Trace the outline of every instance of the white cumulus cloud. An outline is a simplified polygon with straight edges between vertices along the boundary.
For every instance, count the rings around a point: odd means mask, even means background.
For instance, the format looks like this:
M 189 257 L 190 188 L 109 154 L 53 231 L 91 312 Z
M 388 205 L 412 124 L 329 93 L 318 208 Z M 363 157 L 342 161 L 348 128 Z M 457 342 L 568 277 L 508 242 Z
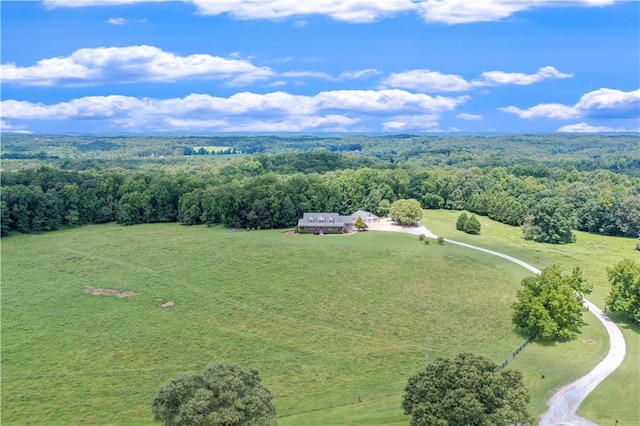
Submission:
M 574 77 L 573 75 L 560 72 L 555 68 L 551 66 L 541 67 L 535 74 L 513 73 L 498 71 L 483 72 L 481 75 L 481 79 L 474 83 L 479 86 L 488 85 L 510 84 L 521 85 L 528 85 L 548 79 L 562 79 Z
M 377 75 L 381 74 L 381 71 L 374 68 L 368 68 L 370 69 L 365 69 L 353 71 L 347 71 L 343 72 L 339 75 L 339 79 L 344 80 L 350 80 L 365 79 Z
M 481 120 L 483 119 L 482 115 L 473 114 L 467 113 L 461 113 L 457 115 L 456 116 L 456 117 L 464 120 L 475 121 Z
M 490 22 L 503 20 L 519 12 L 546 7 L 560 7 L 603 6 L 613 4 L 615 0 L 573 0 L 569 1 L 551 0 L 427 0 L 416 2 L 416 6 L 424 18 L 426 22 L 433 22 L 449 24 L 461 24 L 477 22 Z
M 439 117 L 432 115 L 403 115 L 399 116 L 395 116 L 388 120 L 382 123 L 385 131 L 397 132 L 400 131 L 440 131 L 438 127 L 439 125 Z
M 0 120 L 0 133 L 17 133 L 26 134 L 33 133 L 32 131 L 26 130 L 24 126 L 15 126 L 8 122 L 4 120 Z
M 329 80 L 334 80 L 334 77 L 328 74 L 323 72 L 311 71 L 289 71 L 279 74 L 284 77 L 297 78 L 315 78 Z
M 557 79 L 572 78 L 571 74 L 562 73 L 552 66 L 541 67 L 535 74 L 513 73 L 498 71 L 483 72 L 479 78 L 469 82 L 457 74 L 446 74 L 426 69 L 419 69 L 406 71 L 398 73 L 393 73 L 382 81 L 382 87 L 394 87 L 429 92 L 451 92 L 468 91 L 476 87 L 513 84 L 518 85 L 530 85 L 548 79 Z
M 386 121 L 385 128 L 435 128 L 440 114 L 453 110 L 469 98 L 465 96 L 448 97 L 409 93 L 401 90 L 340 90 L 321 92 L 313 96 L 295 95 L 284 92 L 275 92 L 264 94 L 241 92 L 226 98 L 202 94 L 192 94 L 181 98 L 159 99 L 112 95 L 84 97 L 49 105 L 15 100 L 1 101 L 0 106 L 5 118 L 15 120 L 86 120 L 105 121 L 119 127 L 134 131 L 163 130 L 205 129 L 216 131 L 293 131 L 316 130 L 347 131 L 354 125 L 368 122 L 374 129 L 381 121 Z
M 212 15 L 227 14 L 235 18 L 247 20 L 256 19 L 278 19 L 311 15 L 326 15 L 338 21 L 358 23 L 367 23 L 376 21 L 384 17 L 393 16 L 399 13 L 415 10 L 415 3 L 410 0 L 315 0 L 311 1 L 289 0 L 264 0 L 259 2 L 248 0 L 224 0 L 220 1 L 200 0 L 193 0 L 200 13 L 206 15 Z
M 311 15 L 324 15 L 338 21 L 357 23 L 368 23 L 405 13 L 418 13 L 427 23 L 459 24 L 477 22 L 499 21 L 509 17 L 516 13 L 543 7 L 568 7 L 603 6 L 613 4 L 616 0 L 455 0 L 316 0 L 310 1 L 288 0 L 181 0 L 194 4 L 201 15 L 216 15 L 225 14 L 233 18 L 246 20 L 295 18 L 300 22 L 299 18 Z M 165 0 L 43 0 L 47 8 L 63 7 L 103 6 L 166 1 Z
M 110 18 L 106 20 L 107 23 L 112 25 L 121 26 L 127 25 L 131 23 L 139 23 L 143 24 L 147 22 L 147 20 L 145 19 L 129 19 L 122 17 L 118 17 L 116 18 Z
M 579 112 L 574 107 L 553 103 L 548 104 L 540 104 L 525 110 L 512 106 L 499 108 L 499 110 L 516 115 L 524 119 L 538 119 L 542 118 L 547 119 L 568 119 L 575 118 L 580 116 Z
M 128 21 L 126 18 L 119 17 L 117 18 L 108 18 L 106 22 L 112 25 L 117 25 L 119 26 L 126 25 Z
M 40 60 L 34 66 L 20 67 L 12 63 L 0 65 L 3 83 L 9 83 L 28 86 L 53 86 L 92 85 L 106 83 L 157 82 L 171 82 L 183 79 L 227 79 L 229 84 L 238 85 L 249 84 L 259 80 L 271 77 L 274 73 L 269 67 L 258 67 L 245 60 L 224 58 L 205 54 L 197 54 L 181 56 L 147 45 L 138 46 L 78 49 L 69 57 L 58 57 Z
M 598 115 L 604 113 L 606 116 L 612 114 L 617 115 L 626 114 L 640 118 L 640 89 L 634 91 L 626 92 L 619 90 L 603 88 L 590 92 L 582 96 L 575 107 L 586 115 Z
M 640 118 L 640 89 L 634 91 L 626 92 L 614 89 L 603 88 L 584 94 L 574 106 L 553 103 L 536 105 L 527 109 L 523 109 L 513 106 L 499 108 L 499 110 L 516 115 L 524 119 L 567 119 L 583 117 L 633 118 Z
M 611 127 L 603 126 L 592 126 L 584 122 L 575 124 L 563 126 L 557 130 L 558 132 L 577 133 L 588 133 L 611 132 L 615 130 Z
M 397 87 L 429 92 L 439 92 L 462 91 L 466 91 L 472 88 L 472 85 L 460 76 L 452 74 L 445 74 L 435 71 L 424 69 L 419 69 L 396 73 L 392 73 L 390 76 L 383 80 L 382 85 L 386 87 Z

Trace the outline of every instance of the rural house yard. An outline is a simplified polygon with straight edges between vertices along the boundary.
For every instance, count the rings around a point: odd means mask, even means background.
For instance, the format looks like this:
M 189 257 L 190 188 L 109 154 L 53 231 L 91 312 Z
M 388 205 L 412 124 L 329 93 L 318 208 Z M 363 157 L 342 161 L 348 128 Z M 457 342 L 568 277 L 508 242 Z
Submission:
M 414 236 L 385 232 L 364 232 L 345 238 L 293 237 L 280 231 L 235 231 L 217 227 L 185 227 L 173 223 L 127 227 L 100 225 L 40 235 L 15 236 L 2 241 L 3 322 L 2 423 L 101 423 L 105 417 L 113 423 L 151 423 L 149 402 L 159 386 L 179 373 L 197 370 L 211 360 L 228 360 L 258 367 L 265 383 L 273 390 L 281 424 L 340 424 L 340 419 L 358 415 L 362 424 L 374 418 L 407 424 L 398 403 L 407 376 L 424 365 L 426 337 L 430 338 L 432 357 L 448 357 L 463 351 L 483 353 L 500 363 L 523 340 L 510 325 L 510 308 L 518 282 L 528 273 L 515 264 L 451 245 L 421 245 Z M 541 414 L 550 387 L 577 377 L 597 363 L 606 351 L 606 336 L 590 318 L 581 338 L 560 349 L 531 344 L 512 364 L 525 372 L 532 388 L 534 413 Z M 140 295 L 124 298 L 86 293 L 88 287 L 134 292 Z M 428 211 L 426 216 L 437 233 L 441 214 Z M 539 384 L 536 374 L 542 366 L 550 378 Z M 308 413 L 299 412 L 346 404 L 350 405 Z M 555 354 L 558 370 L 549 359 L 549 350 Z M 489 230 L 483 243 L 496 240 Z M 166 301 L 174 301 L 175 306 L 160 308 Z M 370 406 L 370 414 L 356 414 Z

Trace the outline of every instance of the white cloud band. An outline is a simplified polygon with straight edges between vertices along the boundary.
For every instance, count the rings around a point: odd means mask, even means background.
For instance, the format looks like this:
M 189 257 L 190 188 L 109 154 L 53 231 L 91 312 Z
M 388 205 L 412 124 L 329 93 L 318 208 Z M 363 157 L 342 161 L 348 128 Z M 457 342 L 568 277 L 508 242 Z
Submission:
M 18 120 L 87 120 L 106 121 L 117 127 L 135 131 L 158 130 L 179 130 L 187 128 L 201 128 L 213 131 L 291 131 L 318 130 L 347 131 L 351 125 L 369 120 L 376 123 L 390 115 L 429 117 L 429 128 L 434 127 L 441 113 L 453 110 L 469 98 L 465 96 L 453 97 L 432 96 L 397 90 L 341 90 L 321 92 L 313 96 L 292 95 L 284 92 L 261 94 L 247 92 L 239 93 L 227 98 L 216 97 L 204 94 L 192 94 L 183 98 L 161 99 L 138 98 L 125 96 L 104 96 L 86 97 L 50 105 L 14 100 L 7 100 L 0 103 L 4 118 Z
M 498 110 L 517 115 L 519 118 L 527 119 L 569 119 L 583 117 L 597 117 L 601 116 L 608 117 L 627 118 L 640 117 L 640 89 L 634 91 L 626 92 L 619 90 L 602 88 L 583 95 L 575 105 L 571 106 L 553 103 L 537 105 L 524 110 L 514 106 L 503 107 Z
M 426 22 L 453 24 L 496 21 L 502 20 L 519 12 L 546 7 L 565 7 L 604 6 L 613 4 L 616 0 L 573 0 L 569 1 L 551 0 L 425 0 L 315 0 L 311 1 L 289 0 L 262 0 L 258 2 L 254 0 L 182 0 L 194 4 L 202 15 L 215 15 L 226 14 L 237 19 L 277 19 L 315 15 L 324 15 L 339 21 L 358 23 L 374 22 L 383 18 L 409 12 L 421 15 Z M 61 7 L 103 6 L 165 1 L 163 0 L 44 0 L 44 5 L 50 8 Z
M 428 92 L 445 92 L 468 91 L 475 87 L 491 86 L 511 84 L 518 85 L 528 85 L 549 79 L 562 79 L 574 77 L 573 75 L 560 72 L 555 68 L 551 66 L 547 66 L 540 68 L 535 74 L 513 73 L 499 71 L 495 71 L 483 72 L 479 78 L 475 80 L 469 81 L 458 75 L 452 74 L 445 74 L 435 71 L 422 69 L 406 71 L 399 73 L 393 73 L 382 82 L 383 87 L 392 87 L 410 89 Z
M 227 79 L 229 84 L 240 85 L 247 84 L 273 76 L 273 71 L 267 67 L 258 67 L 245 60 L 224 58 L 205 54 L 197 54 L 181 56 L 147 45 L 138 46 L 97 48 L 86 48 L 77 50 L 70 57 L 59 57 L 40 60 L 35 65 L 27 67 L 19 67 L 11 63 L 0 66 L 3 83 L 36 86 L 69 85 L 85 85 L 101 83 L 157 82 L 171 82 L 183 79 Z

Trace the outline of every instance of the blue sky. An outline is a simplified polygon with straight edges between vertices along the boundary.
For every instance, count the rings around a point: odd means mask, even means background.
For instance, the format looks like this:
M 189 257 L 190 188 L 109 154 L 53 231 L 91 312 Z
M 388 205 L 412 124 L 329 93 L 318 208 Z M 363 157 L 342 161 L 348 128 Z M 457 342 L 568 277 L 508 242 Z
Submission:
M 172 133 L 187 134 L 244 133 L 346 133 L 613 132 L 640 132 L 640 2 L 607 0 L 214 0 L 155 1 L 127 0 L 75 0 L 1 1 L 1 128 L 3 133 Z

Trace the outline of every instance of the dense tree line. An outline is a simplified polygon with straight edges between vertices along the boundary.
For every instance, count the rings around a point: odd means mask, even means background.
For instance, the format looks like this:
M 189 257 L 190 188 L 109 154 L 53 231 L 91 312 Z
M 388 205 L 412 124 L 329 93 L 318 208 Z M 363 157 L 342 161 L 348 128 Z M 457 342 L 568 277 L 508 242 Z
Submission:
M 117 168 L 81 171 L 74 171 L 45 167 L 2 173 L 2 236 L 12 231 L 35 232 L 55 230 L 61 227 L 114 221 L 126 225 L 153 222 L 179 222 L 190 225 L 203 223 L 245 228 L 277 228 L 293 226 L 304 211 L 334 211 L 345 215 L 361 208 L 385 216 L 394 201 L 401 199 L 416 199 L 423 208 L 463 209 L 512 225 L 525 225 L 525 236 L 543 242 L 569 242 L 574 229 L 603 234 L 636 237 L 640 234 L 640 179 L 603 170 L 578 172 L 575 168 L 515 167 L 472 168 L 468 169 L 402 166 L 364 157 L 323 150 L 309 153 L 256 154 L 218 165 L 204 164 L 188 170 L 184 167 L 157 167 L 135 171 Z

